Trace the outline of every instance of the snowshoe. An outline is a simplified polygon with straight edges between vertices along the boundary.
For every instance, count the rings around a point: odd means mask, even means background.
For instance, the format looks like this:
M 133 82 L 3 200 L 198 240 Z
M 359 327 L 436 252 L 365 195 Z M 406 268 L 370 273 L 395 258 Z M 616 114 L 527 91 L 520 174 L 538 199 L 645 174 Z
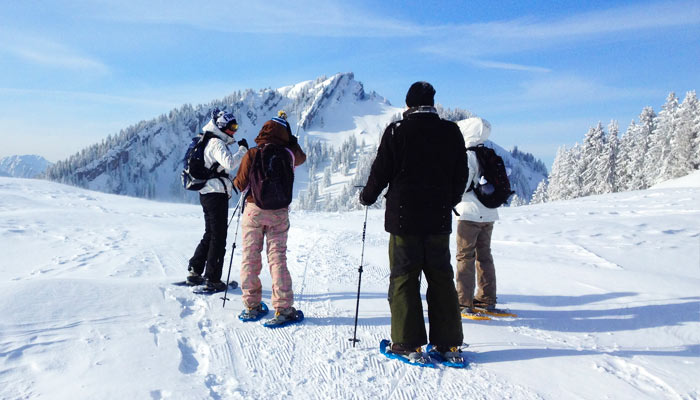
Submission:
M 468 363 L 461 350 L 458 346 L 446 348 L 443 348 L 430 344 L 426 347 L 426 351 L 431 358 L 446 366 L 456 368 L 467 368 Z
M 402 348 L 402 346 L 398 346 L 395 344 L 391 344 L 390 340 L 384 339 L 380 343 L 380 353 L 384 354 L 386 357 L 398 360 L 407 364 L 431 368 L 435 368 L 435 365 L 430 358 L 425 356 L 422 352 L 422 348 L 420 347 L 413 349 Z
M 290 307 L 289 309 L 282 311 L 278 311 L 275 313 L 275 317 L 271 319 L 263 324 L 265 327 L 272 328 L 276 328 L 285 326 L 301 322 L 304 318 L 304 314 L 300 310 Z
M 507 309 L 502 309 L 496 308 L 495 304 L 489 304 L 481 302 L 475 300 L 474 303 L 473 311 L 484 314 L 492 316 L 501 317 L 517 317 L 517 314 L 513 313 Z
M 488 316 L 476 311 L 473 309 L 469 307 L 465 307 L 461 309 L 461 316 L 468 319 L 475 320 L 490 320 L 492 319 Z
M 241 311 L 238 317 L 240 321 L 247 322 L 251 322 L 260 320 L 263 317 L 268 314 L 269 310 L 267 306 L 263 301 L 257 307 L 251 308 L 247 308 Z
M 192 292 L 198 294 L 209 295 L 226 291 L 227 287 L 225 283 L 221 281 L 215 282 L 207 281 L 204 285 L 199 287 Z M 228 287 L 234 289 L 238 287 L 238 283 L 235 281 L 230 281 Z
M 188 275 L 184 281 L 173 282 L 173 285 L 180 286 L 197 286 L 201 285 L 205 283 L 205 279 L 201 275 L 189 269 Z

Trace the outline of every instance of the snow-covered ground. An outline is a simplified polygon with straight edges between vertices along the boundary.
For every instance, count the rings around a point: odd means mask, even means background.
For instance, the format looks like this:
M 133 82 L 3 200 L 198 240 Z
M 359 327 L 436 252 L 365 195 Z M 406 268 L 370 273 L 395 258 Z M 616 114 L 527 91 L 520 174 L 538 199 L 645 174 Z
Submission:
M 0 399 L 234 399 L 238 398 L 399 399 L 439 398 L 536 399 L 698 399 L 700 393 L 700 174 L 686 182 L 651 190 L 608 195 L 503 210 L 494 232 L 493 248 L 498 277 L 500 304 L 517 312 L 519 318 L 463 322 L 470 366 L 467 370 L 416 368 L 379 355 L 378 340 L 389 337 L 387 233 L 383 231 L 383 210 L 371 210 L 369 216 L 358 333 L 361 342 L 354 349 L 348 339 L 352 336 L 364 211 L 342 214 L 293 212 L 288 255 L 298 307 L 306 313 L 305 323 L 271 331 L 257 323 L 241 323 L 236 317 L 242 307 L 237 289 L 224 309 L 218 296 L 203 297 L 169 283 L 184 278 L 187 261 L 204 228 L 199 206 L 155 202 L 88 191 L 45 181 L 0 178 L 0 336 Z M 269 302 L 269 273 L 263 270 L 264 296 Z M 233 276 L 237 276 L 241 247 L 233 257 Z M 234 235 L 235 218 L 229 233 L 229 248 Z

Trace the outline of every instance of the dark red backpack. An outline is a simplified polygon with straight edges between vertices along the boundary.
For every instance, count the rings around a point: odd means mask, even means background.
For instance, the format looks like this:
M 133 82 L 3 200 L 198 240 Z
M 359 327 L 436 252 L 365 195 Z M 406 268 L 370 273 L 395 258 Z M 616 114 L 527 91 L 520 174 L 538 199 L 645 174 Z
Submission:
M 250 193 L 253 197 L 255 204 L 262 209 L 271 210 L 279 209 L 287 207 L 292 202 L 292 193 L 294 178 L 294 160 L 293 153 L 285 146 L 270 143 L 260 146 L 253 159 L 252 166 L 249 175 L 250 189 Z
M 474 151 L 480 167 L 481 172 L 481 176 L 477 176 L 471 186 L 468 190 L 473 190 L 478 200 L 485 206 L 489 208 L 497 208 L 507 203 L 509 197 L 515 192 L 511 190 L 511 187 L 503 159 L 492 149 L 481 144 L 480 145 L 468 148 L 467 151 Z M 486 181 L 483 185 L 479 183 L 482 176 Z

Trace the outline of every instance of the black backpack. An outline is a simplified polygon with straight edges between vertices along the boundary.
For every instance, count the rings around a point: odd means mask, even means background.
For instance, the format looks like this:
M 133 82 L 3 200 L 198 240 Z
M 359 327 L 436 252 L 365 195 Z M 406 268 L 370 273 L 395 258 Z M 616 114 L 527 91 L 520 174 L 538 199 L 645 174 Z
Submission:
M 281 209 L 288 206 L 292 200 L 292 193 L 294 177 L 294 164 L 293 155 L 289 149 L 284 146 L 270 143 L 261 146 L 254 156 L 251 169 L 249 175 L 250 189 L 250 193 L 253 197 L 255 204 L 262 209 L 269 210 Z
M 482 176 L 485 181 L 484 185 L 480 184 L 481 177 L 475 177 L 475 180 L 467 191 L 473 190 L 478 200 L 485 206 L 489 208 L 497 208 L 507 203 L 509 197 L 516 192 L 512 191 L 503 159 L 492 149 L 481 144 L 467 149 L 475 152 L 476 157 L 478 161 Z
M 215 136 L 209 132 L 205 134 L 197 136 L 193 138 L 185 154 L 183 161 L 183 170 L 181 174 L 181 180 L 184 188 L 187 190 L 199 191 L 204 187 L 209 179 L 225 177 L 229 175 L 224 172 L 216 172 L 220 164 L 214 163 L 211 168 L 205 168 L 204 151 L 208 142 Z

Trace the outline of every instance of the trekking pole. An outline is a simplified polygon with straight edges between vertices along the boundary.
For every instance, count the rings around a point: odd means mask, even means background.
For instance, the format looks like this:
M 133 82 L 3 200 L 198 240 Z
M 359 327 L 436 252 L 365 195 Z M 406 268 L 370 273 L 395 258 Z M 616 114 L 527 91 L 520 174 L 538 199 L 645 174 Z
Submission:
M 227 228 L 230 227 L 232 221 L 238 209 L 241 205 L 241 199 L 243 198 L 243 194 L 241 194 L 239 198 L 238 202 L 231 216 L 227 225 Z
M 361 278 L 363 270 L 363 262 L 365 241 L 367 220 L 368 210 L 369 206 L 365 206 L 365 215 L 363 227 L 362 240 L 361 260 L 360 265 L 358 270 L 359 274 L 356 308 L 354 324 L 354 329 L 353 338 L 348 340 L 353 342 L 353 349 L 356 343 L 360 341 L 356 337 L 358 319 L 359 307 L 360 296 L 361 284 Z
M 225 304 L 227 299 L 227 293 L 229 285 L 233 256 L 236 246 L 238 230 L 241 215 L 244 207 L 243 200 L 245 196 L 241 195 L 239 202 L 231 218 L 231 221 L 237 210 L 238 211 L 238 215 L 236 228 L 234 236 L 234 240 L 232 246 L 230 261 L 228 271 L 225 292 L 222 298 L 223 301 L 222 308 L 225 308 Z

